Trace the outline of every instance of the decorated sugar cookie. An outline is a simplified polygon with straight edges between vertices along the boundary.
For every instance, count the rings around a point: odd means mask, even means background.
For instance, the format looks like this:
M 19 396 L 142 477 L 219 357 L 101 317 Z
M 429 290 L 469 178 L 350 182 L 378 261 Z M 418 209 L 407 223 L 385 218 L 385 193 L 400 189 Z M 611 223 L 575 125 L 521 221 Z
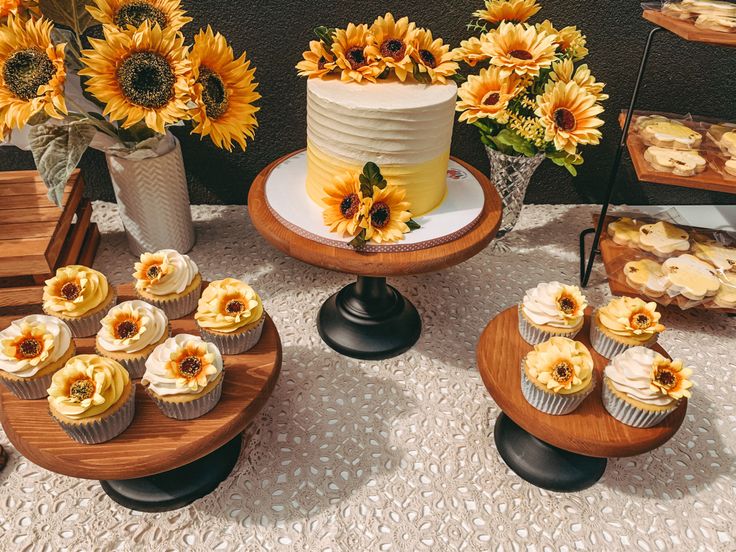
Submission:
M 608 233 L 612 240 L 617 244 L 630 247 L 638 247 L 640 240 L 640 229 L 644 224 L 627 217 L 624 217 L 612 222 L 608 226 Z
M 678 176 L 688 177 L 693 176 L 702 172 L 706 169 L 707 164 L 705 158 L 696 151 L 690 151 L 671 149 L 655 146 L 651 146 L 645 151 L 644 158 L 651 166 L 655 170 L 659 172 L 672 173 Z
M 733 157 L 736 157 L 736 130 L 732 130 L 724 133 L 721 137 L 718 143 L 722 150 L 727 153 Z
M 687 254 L 674 258 L 670 258 L 663 263 L 662 268 L 672 285 L 667 292 L 672 296 L 679 294 L 689 299 L 697 301 L 716 294 L 721 287 L 721 283 L 714 268 L 705 262 L 692 255 Z
M 724 271 L 732 271 L 736 272 L 736 248 L 724 246 L 714 242 L 708 242 L 706 243 L 695 243 L 693 249 L 696 256 L 701 259 L 712 264 L 717 268 Z
M 716 15 L 707 15 L 703 14 L 698 16 L 695 22 L 695 26 L 699 28 L 720 32 L 726 32 L 728 33 L 736 31 L 736 17 L 732 17 Z
M 680 5 L 694 14 L 702 15 L 727 16 L 736 17 L 736 5 L 731 2 L 720 0 L 683 0 Z
M 660 257 L 666 257 L 676 252 L 687 251 L 690 247 L 690 237 L 688 232 L 676 226 L 666 222 L 661 221 L 654 224 L 644 225 L 640 227 L 640 234 L 639 239 L 641 248 L 654 254 Z
M 689 9 L 683 7 L 681 3 L 675 3 L 669 2 L 663 4 L 661 9 L 662 13 L 667 15 L 671 17 L 683 20 L 687 20 L 691 19 L 692 15 Z
M 650 117 L 640 117 L 637 121 L 636 127 L 638 131 L 647 145 L 680 150 L 689 150 L 697 148 L 702 142 L 702 135 L 681 122 L 660 116 L 652 116 Z
M 661 297 L 666 293 L 671 284 L 669 278 L 665 275 L 661 264 L 649 259 L 642 259 L 627 263 L 624 268 L 624 272 L 628 285 L 636 289 L 644 292 L 647 296 L 654 297 Z
M 731 309 L 736 307 L 736 273 L 730 272 L 726 272 L 718 275 L 721 282 L 721 286 L 714 298 L 714 302 L 718 307 Z

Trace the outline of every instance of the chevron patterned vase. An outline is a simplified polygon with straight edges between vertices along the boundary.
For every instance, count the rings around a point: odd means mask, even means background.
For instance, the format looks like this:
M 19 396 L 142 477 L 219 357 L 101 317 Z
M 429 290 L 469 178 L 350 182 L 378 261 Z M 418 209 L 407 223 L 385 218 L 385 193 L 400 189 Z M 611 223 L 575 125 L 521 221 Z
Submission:
M 162 249 L 174 249 L 182 253 L 188 252 L 194 246 L 195 236 L 191 214 L 186 177 L 181 149 L 177 139 L 173 150 L 161 156 L 147 159 L 134 160 L 107 154 L 107 161 L 120 214 L 127 236 L 130 251 L 137 256 L 144 252 L 152 252 Z

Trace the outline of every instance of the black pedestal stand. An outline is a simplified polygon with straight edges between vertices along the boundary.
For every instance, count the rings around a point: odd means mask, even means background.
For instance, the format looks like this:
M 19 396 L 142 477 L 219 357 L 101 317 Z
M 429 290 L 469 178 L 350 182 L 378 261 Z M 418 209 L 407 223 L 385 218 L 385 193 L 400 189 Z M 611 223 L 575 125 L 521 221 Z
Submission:
M 417 341 L 421 334 L 421 319 L 415 307 L 394 288 L 388 285 L 385 277 L 370 277 L 358 276 L 356 283 L 348 285 L 325 302 L 318 315 L 318 329 L 321 337 L 331 348 L 343 355 L 354 358 L 368 360 L 380 360 L 395 357 L 410 349 Z
M 214 491 L 220 483 L 228 477 L 237 462 L 241 448 L 242 439 L 241 434 L 219 449 L 192 463 L 173 470 L 152 476 L 137 479 L 110 481 L 101 481 L 102 488 L 114 501 L 129 509 L 144 512 L 161 512 L 175 510 L 184 507 Z

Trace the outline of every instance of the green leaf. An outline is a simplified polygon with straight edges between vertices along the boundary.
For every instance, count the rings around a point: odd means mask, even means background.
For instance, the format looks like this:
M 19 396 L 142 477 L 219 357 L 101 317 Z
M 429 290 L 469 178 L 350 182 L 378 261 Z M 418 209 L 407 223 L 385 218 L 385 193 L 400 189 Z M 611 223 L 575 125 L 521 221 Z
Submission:
M 348 243 L 354 250 L 359 250 L 363 248 L 367 242 L 366 237 L 366 233 L 365 228 L 352 240 Z
M 314 33 L 325 46 L 329 50 L 334 42 L 334 36 L 336 29 L 325 26 L 319 26 L 314 29 Z
M 420 229 L 421 227 L 414 219 L 410 219 L 406 224 L 412 231 Z
M 31 127 L 29 141 L 36 166 L 44 182 L 49 189 L 48 198 L 60 207 L 64 188 L 71 174 L 96 134 L 96 128 L 85 120 L 73 123 L 59 124 L 44 124 Z
M 39 0 L 39 7 L 42 14 L 56 24 L 66 27 L 73 30 L 80 35 L 87 29 L 96 23 L 85 7 L 92 5 L 91 0 Z
M 450 77 L 451 79 L 455 81 L 458 86 L 462 86 L 467 80 L 466 76 L 460 73 L 456 73 Z
M 48 114 L 44 110 L 40 110 L 40 111 L 31 116 L 26 124 L 33 126 L 43 124 L 47 122 L 50 118 Z
M 529 157 L 534 156 L 537 152 L 537 151 L 533 144 L 512 130 L 508 129 L 503 129 L 494 137 L 494 142 L 498 145 L 500 150 L 505 152 L 509 150 L 516 153 Z
M 369 162 L 363 167 L 363 172 L 360 176 L 361 188 L 365 197 L 372 197 L 373 193 L 373 188 L 374 186 L 380 189 L 384 189 L 388 184 L 386 180 L 383 176 L 379 167 L 374 162 Z M 364 187 L 370 190 L 370 191 L 367 195 Z
M 419 64 L 414 64 L 413 72 L 413 76 L 416 81 L 420 83 L 427 84 L 431 84 L 431 77 L 427 72 L 423 72 Z

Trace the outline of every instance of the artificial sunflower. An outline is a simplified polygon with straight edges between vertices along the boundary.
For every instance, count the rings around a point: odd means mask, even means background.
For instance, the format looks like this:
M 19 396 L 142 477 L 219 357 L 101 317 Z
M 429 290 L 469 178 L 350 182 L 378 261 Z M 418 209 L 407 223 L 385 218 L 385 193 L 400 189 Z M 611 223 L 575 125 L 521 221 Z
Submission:
M 191 62 L 187 59 L 187 49 L 182 35 L 172 28 L 163 29 L 156 23 L 153 27 L 146 21 L 136 29 L 129 27 L 124 32 L 108 26 L 103 27 L 105 40 L 89 38 L 92 49 L 84 50 L 81 60 L 86 67 L 78 73 L 89 78 L 85 88 L 105 105 L 103 114 L 116 121 L 123 121 L 122 127 L 126 129 L 143 120 L 150 129 L 162 134 L 166 131 L 164 126 L 188 118 L 190 91 Z
M 502 124 L 508 123 L 509 115 L 507 108 L 509 103 L 521 90 L 522 79 L 515 74 L 511 74 L 508 78 L 501 78 L 499 67 L 491 67 L 480 71 L 479 75 L 470 75 L 467 81 L 461 87 L 458 93 L 460 100 L 457 104 L 457 110 L 462 112 L 459 118 L 460 122 L 474 123 L 480 119 L 491 118 Z
M 416 25 L 406 17 L 396 21 L 391 13 L 387 13 L 384 17 L 378 17 L 370 29 L 370 44 L 365 53 L 370 56 L 382 61 L 386 68 L 393 69 L 400 81 L 404 82 L 413 69 L 412 58 L 414 36 L 416 32 Z
M 425 29 L 416 30 L 413 57 L 418 66 L 419 73 L 427 73 L 433 83 L 437 83 L 446 84 L 448 78 L 454 76 L 460 66 L 454 61 L 455 57 L 454 53 L 450 51 L 450 46 L 444 44 L 441 38 L 433 39 L 432 31 Z
M 485 46 L 485 50 L 491 57 L 491 64 L 501 67 L 501 75 L 503 79 L 514 73 L 520 76 L 537 77 L 541 70 L 550 67 L 555 59 L 557 48 L 555 41 L 555 35 L 550 35 L 545 32 L 539 32 L 534 27 L 521 24 L 502 23 L 499 28 L 489 33 L 489 39 Z
M 41 16 L 37 0 L 0 0 L 0 22 L 4 23 L 7 19 L 11 15 L 20 17 L 24 19 L 31 16 Z
M 214 364 L 215 355 L 208 352 L 206 342 L 189 342 L 171 354 L 170 361 L 166 364 L 166 369 L 176 381 L 180 387 L 187 387 L 196 393 L 208 385 L 208 377 L 217 374 L 217 369 Z
M 135 271 L 133 275 L 139 288 L 148 287 L 157 283 L 168 274 L 173 272 L 174 268 L 169 262 L 167 254 L 162 253 L 144 253 L 141 257 L 141 261 L 134 264 Z
M 20 18 L 10 15 L 6 25 L 0 26 L 0 136 L 10 129 L 22 128 L 33 115 L 43 110 L 50 117 L 61 119 L 67 112 L 64 96 L 64 89 L 66 74 L 64 63 L 65 55 L 65 44 L 54 45 L 51 40 L 52 23 L 45 19 L 30 19 L 24 22 Z
M 360 82 L 364 80 L 375 82 L 378 76 L 383 72 L 385 65 L 368 53 L 370 38 L 368 26 L 364 24 L 356 25 L 350 23 L 346 30 L 339 29 L 335 33 L 332 51 L 336 59 L 336 64 L 342 71 L 341 77 L 343 81 L 351 81 Z
M 86 7 L 90 14 L 98 21 L 104 25 L 111 25 L 120 30 L 125 30 L 130 26 L 138 29 L 146 20 L 152 28 L 156 23 L 163 29 L 179 30 L 192 20 L 181 7 L 181 0 L 93 0 L 95 5 Z
M 365 215 L 360 225 L 366 230 L 365 239 L 368 241 L 373 240 L 377 244 L 395 242 L 403 239 L 405 233 L 411 232 L 407 224 L 411 219 L 410 204 L 405 201 L 406 192 L 402 187 L 387 185 L 383 189 L 373 186 L 373 197 L 365 200 Z
M 555 300 L 559 313 L 566 319 L 577 319 L 583 316 L 588 304 L 586 299 L 580 290 L 577 286 L 563 286 Z
M 148 329 L 150 321 L 149 317 L 143 312 L 128 302 L 115 309 L 101 320 L 101 325 L 105 334 L 114 340 L 126 345 L 140 340 L 142 336 Z
M 663 357 L 656 359 L 652 368 L 650 387 L 652 391 L 658 391 L 663 394 L 675 399 L 680 399 L 684 397 L 691 398 L 691 393 L 689 389 L 693 387 L 693 383 L 689 379 L 693 371 L 689 368 L 685 368 L 681 360 L 670 360 Z
M 321 78 L 332 72 L 336 68 L 335 59 L 331 52 L 326 49 L 323 42 L 315 40 L 310 42 L 310 50 L 303 53 L 303 61 L 298 63 L 296 67 L 299 71 L 298 76 L 312 78 Z
M 573 81 L 588 92 L 594 95 L 599 102 L 606 100 L 610 97 L 602 92 L 605 87 L 605 83 L 597 82 L 586 64 L 582 64 L 576 69 L 571 59 L 567 58 L 557 62 L 552 65 L 552 71 L 550 74 L 551 84 L 549 81 L 546 86 L 554 86 L 554 82 L 561 82 L 565 83 Z
M 327 206 L 323 214 L 324 223 L 329 227 L 331 232 L 336 232 L 344 236 L 356 236 L 361 230 L 360 221 L 364 211 L 365 200 L 364 200 L 358 175 L 351 173 L 347 173 L 341 176 L 336 176 L 331 185 L 325 187 L 325 192 L 328 196 L 322 199 Z
M 586 38 L 577 27 L 571 26 L 566 27 L 557 31 L 549 20 L 545 21 L 536 25 L 536 29 L 541 32 L 556 36 L 555 42 L 558 46 L 559 50 L 576 62 L 581 60 L 587 56 L 589 52 L 586 46 Z
M 253 138 L 258 124 L 254 114 L 260 109 L 253 105 L 262 96 L 255 91 L 258 85 L 254 80 L 255 68 L 251 69 L 245 53 L 236 59 L 232 49 L 220 33 L 214 34 L 209 25 L 206 31 L 201 31 L 194 37 L 194 45 L 189 56 L 192 66 L 193 84 L 193 98 L 196 106 L 192 111 L 192 118 L 196 125 L 192 132 L 203 136 L 210 136 L 214 144 L 231 152 L 233 141 L 238 143 L 242 149 L 246 150 L 246 139 Z
M 1 342 L 3 353 L 6 357 L 14 359 L 18 362 L 21 367 L 27 364 L 31 366 L 37 366 L 48 358 L 53 347 L 54 337 L 46 331 L 46 327 L 41 324 L 32 325 L 25 322 L 21 327 L 19 335 L 12 339 L 8 339 Z
M 500 23 L 505 21 L 510 22 L 521 23 L 525 22 L 541 10 L 541 6 L 534 0 L 485 0 L 485 9 L 476 11 L 473 15 L 477 18 L 495 24 Z
M 475 67 L 480 62 L 489 59 L 490 57 L 484 50 L 484 42 L 487 41 L 487 34 L 483 34 L 480 38 L 476 37 L 472 37 L 468 40 L 462 41 L 460 46 L 453 51 L 455 61 L 463 61 L 471 67 Z
M 557 150 L 563 150 L 572 155 L 576 154 L 578 145 L 599 144 L 602 135 L 599 129 L 605 122 L 596 116 L 604 111 L 603 107 L 596 103 L 596 97 L 582 88 L 575 82 L 558 82 L 553 85 L 547 87 L 543 95 L 537 97 L 537 102 L 539 106 L 535 112 L 541 121 L 546 130 L 546 139 L 554 143 Z

